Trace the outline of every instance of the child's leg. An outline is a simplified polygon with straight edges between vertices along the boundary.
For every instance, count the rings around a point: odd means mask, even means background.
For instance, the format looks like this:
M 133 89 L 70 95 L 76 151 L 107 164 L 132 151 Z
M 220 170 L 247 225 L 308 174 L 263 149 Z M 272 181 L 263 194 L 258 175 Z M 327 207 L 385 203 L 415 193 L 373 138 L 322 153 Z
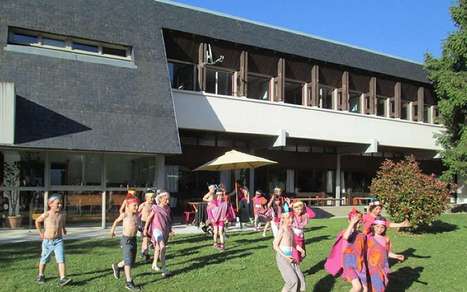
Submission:
M 58 267 L 59 275 L 60 279 L 66 278 L 65 277 L 65 264 L 63 263 L 58 263 Z
M 306 285 L 304 276 L 300 268 L 300 265 L 298 264 L 293 264 L 294 269 L 296 274 L 299 281 L 299 291 L 306 291 Z
M 258 225 L 258 216 L 256 213 L 254 216 L 254 227 L 256 228 L 260 227 Z
M 143 234 L 142 239 L 141 251 L 143 255 L 146 255 L 148 248 L 148 240 L 147 236 L 144 236 Z
M 222 225 L 218 226 L 218 230 L 220 243 L 222 246 L 224 243 L 224 227 L 225 226 Z
M 44 239 L 42 243 L 42 248 L 39 266 L 39 276 L 43 276 L 45 271 L 46 265 L 47 264 L 52 253 L 53 249 L 52 241 L 48 240 L 49 239 Z
M 160 260 L 161 266 L 163 269 L 165 266 L 165 256 L 166 246 L 164 242 L 165 241 L 161 241 L 158 246 L 159 246 L 159 252 L 158 252 Z
M 54 240 L 54 250 L 56 261 L 58 265 L 59 276 L 61 280 L 62 279 L 65 278 L 65 267 L 64 248 L 63 239 L 58 239 Z
M 351 281 L 352 287 L 350 290 L 350 292 L 361 292 L 362 290 L 362 286 L 359 279 L 357 278 L 356 278 Z
M 131 282 L 132 281 L 131 272 L 131 267 L 128 265 L 124 265 L 124 269 L 125 277 L 127 282 Z
M 282 289 L 282 291 L 286 292 L 291 291 L 297 291 L 298 289 L 299 284 L 299 280 L 291 262 L 287 259 L 278 253 L 276 253 L 276 262 L 279 270 L 285 283 Z
M 269 226 L 271 224 L 270 221 L 267 221 L 264 227 L 263 232 L 263 236 L 266 236 L 266 233 Z
M 157 267 L 157 263 L 160 255 L 160 246 L 159 242 L 156 242 L 154 245 L 154 257 L 152 266 L 155 267 Z
M 213 224 L 213 240 L 215 245 L 217 244 L 218 230 L 219 232 L 218 226 L 215 225 L 217 224 Z

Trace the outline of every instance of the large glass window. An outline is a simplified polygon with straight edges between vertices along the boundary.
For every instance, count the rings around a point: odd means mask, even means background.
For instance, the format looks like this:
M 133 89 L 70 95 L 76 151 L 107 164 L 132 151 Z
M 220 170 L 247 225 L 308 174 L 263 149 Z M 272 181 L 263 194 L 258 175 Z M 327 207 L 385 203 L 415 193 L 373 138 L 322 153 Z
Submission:
M 423 122 L 427 123 L 429 122 L 430 110 L 430 106 L 428 105 L 424 105 L 424 109 L 423 114 L 424 114 L 423 118 Z
M 404 120 L 409 120 L 409 116 L 408 115 L 409 111 L 408 109 L 409 103 L 406 101 L 401 101 L 401 113 L 400 118 Z
M 107 173 L 107 187 L 147 187 L 153 187 L 154 185 L 156 165 L 155 158 L 151 156 L 116 155 L 106 155 Z
M 249 74 L 248 76 L 248 80 L 247 97 L 249 98 L 263 100 L 269 100 L 270 98 L 270 78 L 257 76 L 255 75 Z
M 210 69 L 206 69 L 206 92 L 215 94 L 224 95 L 233 95 L 233 74 L 232 72 Z
M 297 82 L 287 81 L 285 82 L 284 95 L 285 93 L 284 102 L 286 103 L 300 105 L 302 105 L 303 85 L 304 84 Z
M 75 153 L 49 152 L 50 168 L 50 183 L 52 186 L 75 185 L 80 185 L 97 186 L 101 184 L 102 162 L 102 156 L 98 154 L 93 154 L 87 153 L 85 154 Z
M 387 99 L 386 97 L 378 96 L 377 97 L 377 103 L 376 112 L 377 116 L 385 117 L 385 111 Z
M 168 65 L 169 72 L 169 76 L 172 88 L 184 90 L 195 90 L 195 68 L 196 68 L 194 64 L 183 63 L 173 62 L 169 62 Z
M 349 106 L 349 111 L 355 113 L 360 113 L 361 111 L 361 106 L 360 101 L 361 93 L 359 92 L 354 91 L 350 91 L 349 96 L 349 102 L 348 100 Z
M 330 87 L 320 86 L 319 91 L 319 99 L 318 106 L 321 108 L 332 109 L 332 100 L 334 88 Z

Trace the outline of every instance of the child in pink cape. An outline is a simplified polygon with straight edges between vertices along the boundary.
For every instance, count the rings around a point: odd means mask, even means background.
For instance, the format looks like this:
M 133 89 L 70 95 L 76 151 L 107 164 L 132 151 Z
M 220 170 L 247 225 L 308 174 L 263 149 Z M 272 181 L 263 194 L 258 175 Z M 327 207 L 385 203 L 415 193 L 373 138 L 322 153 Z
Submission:
M 284 202 L 281 192 L 282 192 L 280 188 L 275 188 L 270 200 L 268 203 L 267 207 L 268 209 L 268 213 L 271 218 L 272 219 L 268 222 L 267 222 L 264 228 L 263 232 L 263 236 L 265 236 L 269 224 L 268 223 L 270 223 L 272 232 L 275 238 L 277 234 L 280 226 L 282 210 L 282 206 Z
M 365 262 L 365 250 L 366 238 L 364 234 L 359 231 L 362 215 L 362 214 L 354 208 L 348 214 L 349 225 L 345 230 L 339 233 L 325 264 L 325 269 L 334 276 L 339 275 L 346 281 L 350 282 L 352 285 L 351 292 L 368 291 L 367 280 L 367 270 Z
M 266 221 L 266 215 L 267 209 L 266 207 L 267 201 L 263 194 L 261 190 L 256 190 L 255 195 L 252 200 L 253 201 L 254 221 L 254 225 L 256 230 L 259 231 L 260 229 L 260 221 Z
M 214 247 L 222 251 L 224 250 L 224 229 L 225 223 L 228 218 L 229 209 L 229 205 L 222 190 L 216 191 L 216 197 L 209 203 L 211 208 L 211 214 L 212 220 L 211 222 L 213 226 L 213 235 Z
M 380 201 L 374 201 L 369 204 L 367 213 L 363 215 L 362 222 L 364 226 L 364 233 L 367 234 L 370 232 L 370 228 L 372 224 L 376 217 L 381 216 L 383 205 Z M 400 223 L 395 223 L 388 220 L 386 220 L 386 224 L 385 222 L 387 228 L 392 228 L 409 227 L 411 226 L 408 220 L 406 218 L 406 220 Z
M 150 235 L 154 248 L 154 258 L 152 266 L 152 269 L 156 271 L 162 271 L 162 276 L 165 277 L 171 275 L 166 266 L 165 256 L 167 243 L 168 242 L 169 234 L 173 233 L 172 228 L 172 222 L 171 211 L 169 205 L 169 201 L 170 197 L 169 193 L 165 191 L 161 191 L 156 197 L 156 204 L 153 205 L 144 229 L 144 235 Z M 161 268 L 160 269 L 157 262 L 160 259 Z
M 304 253 L 301 253 L 296 250 L 295 249 L 293 255 L 295 262 L 300 263 L 306 255 L 305 243 L 304 230 L 305 226 L 308 224 L 308 220 L 314 218 L 315 216 L 314 212 L 309 208 L 305 206 L 303 202 L 298 200 L 293 202 L 292 205 L 293 212 L 292 215 L 292 229 L 295 243 L 300 246 Z
M 405 260 L 403 255 L 395 254 L 391 251 L 391 243 L 389 239 L 386 235 L 387 224 L 387 220 L 380 216 L 375 218 L 370 228 L 370 232 L 367 236 L 367 265 L 370 278 L 370 286 L 372 292 L 384 292 L 388 282 L 388 275 L 390 272 L 388 258 L 393 258 L 401 261 Z

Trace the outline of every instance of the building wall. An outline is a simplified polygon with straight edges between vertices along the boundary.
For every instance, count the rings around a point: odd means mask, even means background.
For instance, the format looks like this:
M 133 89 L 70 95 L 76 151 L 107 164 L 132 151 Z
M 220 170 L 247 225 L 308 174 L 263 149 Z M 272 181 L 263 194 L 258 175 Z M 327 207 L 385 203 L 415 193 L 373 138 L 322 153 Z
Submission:
M 155 153 L 181 153 L 169 82 L 161 29 L 156 17 L 157 13 L 153 1 L 143 0 L 104 1 L 81 0 L 76 1 L 62 0 L 3 0 L 0 4 L 0 81 L 14 82 L 17 98 L 17 112 L 15 146 L 63 149 L 98 150 Z M 49 56 L 18 52 L 7 46 L 8 30 L 10 26 L 129 46 L 134 50 L 134 68 L 54 57 L 53 51 Z

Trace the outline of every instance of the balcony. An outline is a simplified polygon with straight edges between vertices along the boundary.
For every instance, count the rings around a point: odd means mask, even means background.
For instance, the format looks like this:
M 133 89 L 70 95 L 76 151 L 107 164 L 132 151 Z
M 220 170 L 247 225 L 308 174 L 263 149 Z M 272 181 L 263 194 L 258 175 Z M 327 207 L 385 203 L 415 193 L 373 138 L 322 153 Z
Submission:
M 320 108 L 239 97 L 217 95 L 200 92 L 177 90 L 172 90 L 178 127 L 184 129 L 253 134 L 272 136 L 278 136 L 280 132 L 286 131 L 288 137 L 306 139 L 363 144 L 371 144 L 375 140 L 382 146 L 432 150 L 437 151 L 441 149 L 437 144 L 434 135 L 440 133 L 444 128 L 438 125 L 370 115 L 365 115 L 343 111 L 337 111 Z

